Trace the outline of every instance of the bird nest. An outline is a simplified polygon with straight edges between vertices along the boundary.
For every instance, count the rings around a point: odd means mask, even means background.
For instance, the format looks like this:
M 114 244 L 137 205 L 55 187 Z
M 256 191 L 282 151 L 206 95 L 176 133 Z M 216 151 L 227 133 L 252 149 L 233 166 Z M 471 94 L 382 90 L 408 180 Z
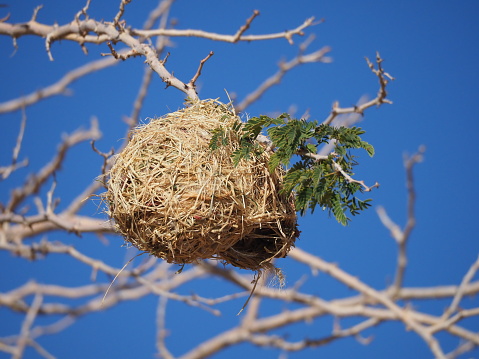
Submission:
M 239 119 L 231 108 L 216 101 L 208 100 L 194 103 L 183 109 L 152 120 L 136 128 L 131 132 L 128 144 L 116 157 L 109 174 L 106 193 L 102 196 L 108 206 L 107 212 L 114 221 L 115 226 L 125 239 L 139 249 L 163 259 L 170 263 L 184 264 L 206 259 L 216 259 L 243 269 L 260 270 L 268 267 L 273 259 L 286 256 L 298 236 L 294 198 L 279 193 L 284 171 L 281 167 L 270 173 L 267 166 L 270 155 L 267 151 L 234 164 L 232 154 L 239 146 L 238 133 L 230 129 Z M 228 139 L 227 144 L 214 150 L 209 147 L 213 130 L 223 128 Z

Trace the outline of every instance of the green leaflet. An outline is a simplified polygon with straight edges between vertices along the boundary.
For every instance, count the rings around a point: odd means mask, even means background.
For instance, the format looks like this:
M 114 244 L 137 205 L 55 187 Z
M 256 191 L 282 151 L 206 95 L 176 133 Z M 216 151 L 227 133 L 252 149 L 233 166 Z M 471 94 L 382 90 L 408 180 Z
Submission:
M 237 122 L 232 129 L 239 140 L 238 148 L 233 154 L 233 160 L 236 166 L 242 159 L 248 160 L 251 156 L 258 156 L 264 149 L 255 140 L 259 134 L 266 132 L 272 143 L 274 152 L 268 165 L 270 171 L 274 171 L 278 166 L 282 165 L 288 168 L 283 180 L 282 193 L 287 196 L 294 192 L 296 209 L 303 215 L 310 209 L 312 213 L 317 206 L 333 214 L 339 223 L 346 225 L 350 220 L 348 214 L 353 216 L 370 207 L 370 199 L 360 200 L 355 195 L 358 191 L 362 193 L 362 187 L 357 183 L 348 181 L 343 174 L 333 165 L 335 161 L 348 176 L 353 176 L 353 167 L 358 164 L 355 157 L 350 151 L 354 149 L 365 149 L 369 156 L 374 156 L 374 147 L 360 137 L 366 132 L 358 127 L 335 127 L 311 121 L 294 119 L 285 113 L 276 118 L 265 116 L 253 117 L 245 123 Z M 212 150 L 228 144 L 228 135 L 224 129 L 214 129 L 210 145 Z M 316 154 L 321 145 L 330 143 L 335 140 L 335 146 L 333 152 L 325 158 L 315 159 L 312 155 Z

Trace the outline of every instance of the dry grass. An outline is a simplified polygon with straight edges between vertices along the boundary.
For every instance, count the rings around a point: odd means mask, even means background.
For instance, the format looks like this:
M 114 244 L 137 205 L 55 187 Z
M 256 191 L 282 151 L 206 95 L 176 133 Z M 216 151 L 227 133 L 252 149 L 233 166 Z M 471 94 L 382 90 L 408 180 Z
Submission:
M 155 119 L 133 130 L 128 145 L 117 157 L 109 173 L 108 190 L 103 196 L 108 205 L 108 213 L 125 239 L 140 250 L 148 252 L 171 263 L 183 264 L 205 259 L 217 259 L 243 269 L 260 270 L 269 266 L 272 259 L 286 256 L 298 235 L 293 197 L 286 198 L 278 193 L 284 170 L 280 168 L 273 173 L 269 172 L 267 166 L 269 154 L 265 152 L 261 156 L 242 161 L 235 167 L 230 154 L 238 147 L 238 139 L 235 131 L 227 131 L 230 144 L 215 150 L 209 148 L 213 130 L 220 127 L 229 129 L 238 116 L 227 106 L 211 99 L 195 103 L 186 108 Z

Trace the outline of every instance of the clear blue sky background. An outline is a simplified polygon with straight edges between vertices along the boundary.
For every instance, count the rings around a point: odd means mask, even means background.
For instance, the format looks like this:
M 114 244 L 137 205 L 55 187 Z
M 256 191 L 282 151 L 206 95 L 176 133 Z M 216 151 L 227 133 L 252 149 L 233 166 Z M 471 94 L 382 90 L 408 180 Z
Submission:
M 351 1 L 317 0 L 301 1 L 209 1 L 177 0 L 170 15 L 178 20 L 177 28 L 196 28 L 221 33 L 234 33 L 257 8 L 261 13 L 249 30 L 249 34 L 276 32 L 296 27 L 311 15 L 326 21 L 305 31 L 317 37 L 308 49 L 312 51 L 330 44 L 334 61 L 330 64 L 308 64 L 289 73 L 280 84 L 247 109 L 250 116 L 285 112 L 294 104 L 298 116 L 308 110 L 312 118 L 321 121 L 328 115 L 332 102 L 337 100 L 344 106 L 353 105 L 363 95 L 374 97 L 378 88 L 377 81 L 366 65 L 364 57 L 374 58 L 377 50 L 384 59 L 384 68 L 397 79 L 389 86 L 389 95 L 394 104 L 367 111 L 362 127 L 367 131 L 366 139 L 376 147 L 376 156 L 371 159 L 362 153 L 357 177 L 371 184 L 378 181 L 382 186 L 370 194 L 374 205 L 384 205 L 392 219 L 402 226 L 406 217 L 405 175 L 402 162 L 403 154 L 415 152 L 421 144 L 427 146 L 425 161 L 416 167 L 417 225 L 408 247 L 409 261 L 405 286 L 418 286 L 457 284 L 477 257 L 479 250 L 477 230 L 478 166 L 479 3 L 475 1 Z M 5 201 L 12 187 L 20 184 L 28 171 L 38 169 L 54 154 L 62 133 L 71 132 L 80 126 L 87 127 L 92 116 L 98 117 L 104 136 L 97 146 L 103 150 L 119 145 L 126 127 L 122 119 L 129 114 L 143 75 L 143 59 L 132 59 L 72 84 L 72 96 L 52 98 L 27 109 L 28 123 L 20 158 L 29 157 L 31 165 L 0 184 L 0 200 Z M 242 99 L 266 78 L 276 72 L 279 58 L 290 59 L 296 55 L 298 46 L 291 46 L 284 40 L 251 43 L 227 44 L 201 39 L 174 39 L 167 67 L 181 80 L 190 81 L 199 63 L 211 50 L 216 53 L 206 64 L 198 82 L 202 98 L 219 98 L 226 102 L 225 89 Z M 394 277 L 396 249 L 394 242 L 372 208 L 344 228 L 321 212 L 300 219 L 302 234 L 298 246 L 339 265 L 375 288 L 384 288 Z M 46 337 L 40 342 L 59 358 L 153 358 L 156 298 L 150 297 L 140 302 L 123 304 L 112 310 L 88 316 L 58 336 Z M 51 84 L 69 70 L 99 57 L 100 52 L 108 52 L 106 45 L 89 45 L 89 56 L 84 56 L 77 44 L 64 41 L 53 45 L 54 62 L 49 61 L 41 38 L 25 37 L 18 40 L 18 49 L 14 55 L 11 39 L 0 36 L 0 103 Z M 290 354 L 290 358 L 428 358 L 433 357 L 424 343 L 400 324 L 387 324 L 364 333 L 374 335 L 374 340 L 368 347 L 348 339 L 311 351 Z M 171 335 L 167 342 L 175 355 L 180 355 L 201 341 L 235 324 L 237 309 L 243 304 L 242 299 L 221 307 L 224 316 L 216 317 L 178 303 L 170 303 L 167 325 Z M 89 270 L 64 257 L 29 263 L 0 252 L 0 291 L 10 290 L 31 277 L 43 283 L 80 284 L 88 282 Z M 57 194 L 65 205 L 97 175 L 101 161 L 85 144 L 73 149 L 58 176 Z M 0 17 L 11 12 L 10 22 L 26 22 L 37 4 L 44 4 L 38 22 L 62 24 L 71 21 L 75 13 L 84 5 L 84 1 L 3 0 L 10 7 L 0 9 Z M 118 266 L 136 253 L 121 247 L 122 239 L 113 237 L 106 248 L 93 237 L 76 238 L 62 233 L 50 236 L 74 244 L 91 255 Z M 155 79 L 140 117 L 145 118 L 163 114 L 181 106 L 183 94 Z M 22 114 L 17 112 L 0 117 L 0 165 L 8 164 Z M 353 294 L 321 274 L 309 280 L 307 290 L 328 299 Z M 331 322 L 321 320 L 310 325 L 287 327 L 277 334 L 290 333 L 291 340 L 324 335 L 331 330 Z M 195 291 L 204 296 L 225 295 L 237 290 L 221 281 L 208 279 L 182 289 L 184 294 Z M 123 17 L 134 27 L 140 26 L 156 2 L 132 1 Z M 228 350 L 216 358 L 279 357 L 276 350 L 261 351 L 249 345 L 242 345 Z M 110 21 L 116 13 L 119 1 L 93 0 L 89 16 Z M 0 336 L 17 333 L 22 318 L 0 308 Z M 277 263 L 287 275 L 287 286 L 310 271 L 285 258 Z M 438 315 L 448 302 L 418 303 Z M 445 351 L 453 350 L 459 341 L 445 338 Z M 283 307 L 273 303 L 263 311 L 265 315 Z M 84 214 L 93 215 L 97 210 L 93 204 L 84 209 Z M 469 328 L 479 331 L 479 323 L 476 319 L 469 322 Z M 463 302 L 477 306 L 477 298 Z M 463 357 L 479 357 L 478 350 Z M 30 350 L 28 358 L 37 358 Z

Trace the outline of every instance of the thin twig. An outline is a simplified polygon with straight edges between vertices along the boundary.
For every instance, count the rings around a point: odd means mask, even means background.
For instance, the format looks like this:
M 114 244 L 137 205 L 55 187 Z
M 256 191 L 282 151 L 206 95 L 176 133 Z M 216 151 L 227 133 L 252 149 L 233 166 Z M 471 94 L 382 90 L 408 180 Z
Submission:
M 13 148 L 12 161 L 11 165 L 4 167 L 0 167 L 0 173 L 3 180 L 7 179 L 11 174 L 14 171 L 20 168 L 28 165 L 28 159 L 24 159 L 22 162 L 18 163 L 18 158 L 21 147 L 23 140 L 26 124 L 27 117 L 25 109 L 23 106 L 22 111 L 22 118 L 19 131 L 14 149 Z
M 379 187 L 379 183 L 377 181 L 374 185 L 370 186 L 367 186 L 363 180 L 356 180 L 353 178 L 347 173 L 344 170 L 337 162 L 333 161 L 332 161 L 334 168 L 341 173 L 344 178 L 350 183 L 356 183 L 360 185 L 363 189 L 363 191 L 368 192 L 375 188 Z
M 288 62 L 283 62 L 279 64 L 279 70 L 272 76 L 267 79 L 255 90 L 248 95 L 246 97 L 242 102 L 235 106 L 236 112 L 242 112 L 253 103 L 261 98 L 271 87 L 280 83 L 285 74 L 294 68 L 302 64 L 320 62 L 330 62 L 330 58 L 325 55 L 331 51 L 330 47 L 326 46 L 312 53 L 305 55 L 301 53 L 299 55 Z
M 233 38 L 233 42 L 238 42 L 241 37 L 245 31 L 246 32 L 249 29 L 252 22 L 260 13 L 258 10 L 254 10 L 252 16 L 249 18 L 247 20 L 245 24 L 246 25 L 241 26 Z
M 209 51 L 211 52 L 202 60 L 201 60 L 198 68 L 196 73 L 190 81 L 188 85 L 194 88 L 196 87 L 195 83 L 201 74 L 201 72 L 205 62 L 214 55 L 214 53 L 213 51 Z
M 445 320 L 451 315 L 457 311 L 460 303 L 465 294 L 465 291 L 469 284 L 471 282 L 475 275 L 479 270 L 479 255 L 477 260 L 473 263 L 467 272 L 464 276 L 458 289 L 451 303 L 444 313 L 442 317 Z
M 397 296 L 403 284 L 407 263 L 407 253 L 406 251 L 407 243 L 416 224 L 415 213 L 415 204 L 416 198 L 413 173 L 414 165 L 422 161 L 425 150 L 425 146 L 422 146 L 418 149 L 417 153 L 405 159 L 404 164 L 407 178 L 406 185 L 408 193 L 407 212 L 407 222 L 404 229 L 401 228 L 389 218 L 384 208 L 380 207 L 376 210 L 381 221 L 386 228 L 389 229 L 391 235 L 395 240 L 398 246 L 398 251 L 396 272 L 394 281 L 389 290 L 392 297 Z
M 87 0 L 85 6 L 75 15 L 75 19 L 79 25 L 80 21 L 80 18 L 82 15 L 86 18 L 84 19 L 88 19 L 88 15 L 87 12 L 89 8 L 91 1 L 92 0 Z
M 386 87 L 390 80 L 391 81 L 395 79 L 383 70 L 382 65 L 383 60 L 377 52 L 376 57 L 377 70 L 367 57 L 366 59 L 367 64 L 371 71 L 377 76 L 380 86 L 377 96 L 373 99 L 358 106 L 351 107 L 345 108 L 339 108 L 339 102 L 333 103 L 332 109 L 328 117 L 324 120 L 323 124 L 330 125 L 336 117 L 341 114 L 357 113 L 362 115 L 367 108 L 374 106 L 379 106 L 384 103 L 392 104 L 392 101 L 386 98 L 387 94 Z
M 9 203 L 7 205 L 7 212 L 13 212 L 22 201 L 28 196 L 32 194 L 37 193 L 40 188 L 47 180 L 62 164 L 66 154 L 69 149 L 79 143 L 85 141 L 100 138 L 101 134 L 98 127 L 98 123 L 94 120 L 92 120 L 90 130 L 78 130 L 70 135 L 66 136 L 60 145 L 56 154 L 52 160 L 47 164 L 37 173 L 29 178 L 23 186 L 13 190 Z
M 174 359 L 173 355 L 168 351 L 165 340 L 168 334 L 166 327 L 166 309 L 168 298 L 163 296 L 160 296 L 158 301 L 156 318 L 157 317 L 156 325 L 157 329 L 156 347 L 157 347 L 158 354 L 161 358 L 168 359 Z
M 292 39 L 294 35 L 303 36 L 304 34 L 303 30 L 316 24 L 313 17 L 307 19 L 299 26 L 293 29 L 282 32 L 259 35 L 241 35 L 237 40 L 236 35 L 227 35 L 199 30 L 160 29 L 154 30 L 132 30 L 132 34 L 148 38 L 156 36 L 181 37 L 193 37 L 204 38 L 216 41 L 234 43 L 240 41 L 250 42 L 253 41 L 261 41 L 285 38 L 290 44 L 294 44 Z M 0 34 L 1 32 L 1 26 L 0 28 Z
M 28 311 L 21 328 L 20 336 L 18 340 L 17 349 L 15 355 L 12 357 L 15 359 L 19 359 L 23 357 L 24 350 L 30 339 L 30 330 L 36 318 L 43 301 L 43 296 L 39 294 L 36 294 L 33 300 L 33 302 Z
M 117 29 L 121 31 L 122 30 L 122 26 L 120 24 L 120 20 L 123 15 L 125 10 L 125 6 L 131 2 L 133 0 L 121 0 L 119 10 L 114 19 L 113 22 L 117 28 Z
M 34 104 L 49 97 L 64 94 L 68 94 L 68 86 L 79 79 L 87 75 L 119 63 L 113 58 L 109 58 L 107 59 L 95 60 L 66 73 L 60 80 L 40 90 L 38 90 L 32 93 L 6 102 L 0 103 L 0 114 L 16 111 Z

